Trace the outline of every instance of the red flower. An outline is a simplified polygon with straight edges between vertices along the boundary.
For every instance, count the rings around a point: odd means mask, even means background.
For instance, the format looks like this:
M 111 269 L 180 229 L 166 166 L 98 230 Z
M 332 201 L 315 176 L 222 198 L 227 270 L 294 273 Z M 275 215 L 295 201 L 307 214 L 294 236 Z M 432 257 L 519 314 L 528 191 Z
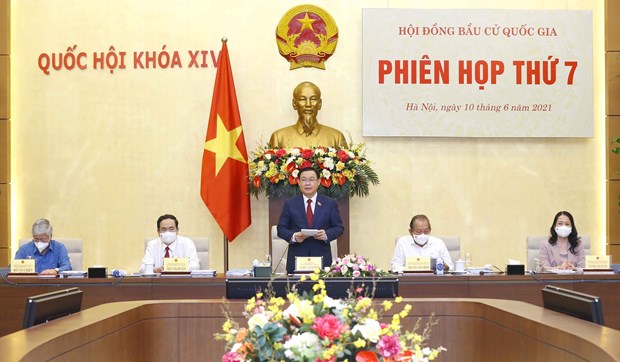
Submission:
M 300 168 L 301 169 L 309 167 L 312 167 L 312 163 L 309 161 L 304 159 L 300 165 L 299 169 Z
M 344 185 L 345 182 L 346 184 L 347 179 L 345 176 L 339 173 L 337 173 L 332 176 L 336 179 L 336 181 L 340 186 Z
M 321 180 L 320 181 L 322 186 L 327 188 L 331 186 L 332 182 L 331 179 L 327 178 L 321 178 Z
M 314 153 L 312 149 L 303 149 L 301 152 L 301 156 L 305 159 L 311 158 L 312 157 Z
M 377 356 L 375 352 L 365 350 L 357 353 L 355 359 L 356 362 L 377 362 L 379 361 Z
M 277 183 L 279 182 L 279 178 L 278 175 L 273 175 L 275 176 L 270 177 L 269 181 L 272 183 Z
M 264 154 L 276 154 L 276 152 L 275 151 L 271 149 L 266 149 L 268 150 L 265 150 Z
M 259 175 L 255 176 L 253 180 L 253 184 L 255 188 L 260 188 L 261 184 L 261 180 L 259 176 L 257 176 Z
M 408 362 L 412 361 L 413 357 L 413 352 L 408 350 L 406 351 L 404 351 L 396 357 L 395 361 L 402 362 Z
M 287 151 L 284 149 L 278 149 L 275 153 L 275 155 L 279 158 L 280 158 L 287 154 Z
M 341 149 L 337 151 L 337 156 L 341 162 L 345 162 L 347 161 L 349 157 L 347 152 Z
M 298 184 L 298 178 L 294 177 L 293 175 L 289 175 L 289 182 L 291 185 L 295 185 Z
M 314 323 L 312 327 L 317 333 L 321 338 L 326 338 L 332 340 L 339 338 L 342 325 L 338 320 L 336 316 L 329 314 L 327 314 L 322 317 L 315 318 Z
M 290 318 L 291 323 L 296 326 L 299 327 L 301 326 L 301 323 L 299 319 L 293 315 L 291 313 L 289 320 Z
M 297 167 L 295 163 L 294 162 L 290 162 L 287 166 L 287 171 L 289 174 L 293 172 Z

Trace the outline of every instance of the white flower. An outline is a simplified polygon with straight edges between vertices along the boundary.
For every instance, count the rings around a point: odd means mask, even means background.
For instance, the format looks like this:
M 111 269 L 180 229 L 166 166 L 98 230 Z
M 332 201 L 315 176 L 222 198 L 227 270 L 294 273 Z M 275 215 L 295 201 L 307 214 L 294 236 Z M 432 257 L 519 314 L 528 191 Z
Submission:
M 267 323 L 269 322 L 272 313 L 268 312 L 262 311 L 251 316 L 248 321 L 248 325 L 249 329 L 252 329 L 257 326 L 261 328 Z
M 272 156 L 272 154 L 266 154 L 264 155 L 265 159 L 270 160 L 271 160 Z
M 299 169 L 295 169 L 291 174 L 293 177 L 297 178 L 299 173 Z
M 334 167 L 334 160 L 330 158 L 326 158 L 323 163 L 323 167 L 326 169 L 332 170 Z
M 293 156 L 297 156 L 301 155 L 301 153 L 299 149 L 298 148 L 294 148 L 292 149 L 291 149 L 289 153 Z
M 323 302 L 326 308 L 333 308 L 337 311 L 340 311 L 344 309 L 346 305 L 343 301 L 338 299 L 334 299 L 328 296 L 323 297 Z
M 314 314 L 312 301 L 308 300 L 302 300 L 292 304 L 283 312 L 283 316 L 287 319 L 292 315 L 299 319 L 300 318 L 313 318 Z
M 290 304 L 288 308 L 283 311 L 283 315 L 285 319 L 290 319 L 290 317 L 291 315 L 296 317 L 297 319 L 299 316 L 299 311 L 296 304 Z
M 331 172 L 329 170 L 325 169 L 323 169 L 322 172 L 322 177 L 325 178 L 330 178 L 331 176 Z
M 289 340 L 284 343 L 285 355 L 287 358 L 293 361 L 314 361 L 320 356 L 321 350 L 321 344 L 317 334 L 306 332 L 301 334 L 292 336 Z
M 325 153 L 322 148 L 316 148 L 314 151 L 314 155 L 321 156 L 323 156 Z
M 351 151 L 350 151 L 346 154 L 348 154 L 349 158 L 354 158 L 356 157 L 354 153 Z
M 367 318 L 362 321 L 362 323 L 358 324 L 351 330 L 352 334 L 359 332 L 362 336 L 364 338 L 374 343 L 378 343 L 381 329 L 380 323 L 376 320 Z

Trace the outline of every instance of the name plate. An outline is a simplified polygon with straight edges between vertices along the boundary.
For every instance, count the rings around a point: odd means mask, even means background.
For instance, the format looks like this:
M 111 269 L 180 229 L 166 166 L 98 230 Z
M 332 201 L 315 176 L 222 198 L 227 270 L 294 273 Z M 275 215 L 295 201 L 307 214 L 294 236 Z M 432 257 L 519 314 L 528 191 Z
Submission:
M 34 274 L 36 273 L 35 264 L 35 259 L 15 259 L 11 261 L 10 273 L 23 273 Z
M 316 269 L 321 269 L 322 265 L 322 257 L 296 257 L 295 266 L 295 271 L 313 271 Z
M 166 272 L 184 272 L 189 271 L 189 258 L 178 258 L 164 258 L 163 269 Z
M 412 271 L 432 270 L 431 269 L 431 258 L 429 257 L 423 257 L 419 256 L 421 257 L 406 257 L 405 270 Z
M 585 268 L 588 269 L 610 269 L 611 260 L 610 256 L 604 255 L 586 255 L 585 264 Z

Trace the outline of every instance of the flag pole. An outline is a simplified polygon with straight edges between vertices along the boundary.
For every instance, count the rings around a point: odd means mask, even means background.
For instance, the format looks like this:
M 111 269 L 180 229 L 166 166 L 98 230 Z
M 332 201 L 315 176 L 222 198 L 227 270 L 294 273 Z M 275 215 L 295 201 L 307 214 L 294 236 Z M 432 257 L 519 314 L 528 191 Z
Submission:
M 223 238 L 224 246 L 224 269 L 226 273 L 229 269 L 229 263 L 228 240 L 224 234 Z
M 226 273 L 229 269 L 229 250 L 228 246 L 229 243 L 227 238 L 225 234 L 223 237 L 224 247 L 224 268 Z M 223 44 L 227 43 L 227 37 L 222 37 L 221 41 Z

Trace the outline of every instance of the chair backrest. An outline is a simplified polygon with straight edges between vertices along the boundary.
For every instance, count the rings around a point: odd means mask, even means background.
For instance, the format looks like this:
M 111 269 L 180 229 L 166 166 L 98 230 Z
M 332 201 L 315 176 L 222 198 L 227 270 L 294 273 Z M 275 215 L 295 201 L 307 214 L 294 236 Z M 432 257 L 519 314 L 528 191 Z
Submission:
M 273 272 L 278 273 L 286 273 L 287 256 L 283 254 L 287 250 L 288 242 L 278 237 L 277 232 L 277 226 L 273 225 L 271 229 L 271 236 L 272 258 L 272 264 L 273 268 L 278 268 Z M 332 258 L 338 257 L 337 240 L 335 240 L 330 243 Z
M 461 258 L 460 243 L 460 236 L 443 236 L 431 235 L 433 236 L 442 240 L 443 240 L 449 253 L 453 263 Z M 395 245 L 400 238 L 398 236 L 395 240 Z
M 187 237 L 194 242 L 200 263 L 200 269 L 209 269 L 209 237 Z M 150 237 L 149 238 L 145 238 L 145 242 L 144 247 L 146 249 L 148 242 L 156 238 Z
M 54 237 L 53 239 L 63 244 L 66 248 L 71 262 L 71 266 L 73 270 L 81 271 L 83 264 L 83 240 L 78 238 L 58 238 Z M 19 247 L 31 241 L 31 238 L 25 239 L 19 239 Z
M 527 236 L 526 240 L 527 270 L 534 270 L 535 266 L 534 259 L 538 257 L 540 248 L 542 243 L 548 241 L 550 235 L 531 235 Z M 586 255 L 590 255 L 590 237 L 587 235 L 580 236 Z

